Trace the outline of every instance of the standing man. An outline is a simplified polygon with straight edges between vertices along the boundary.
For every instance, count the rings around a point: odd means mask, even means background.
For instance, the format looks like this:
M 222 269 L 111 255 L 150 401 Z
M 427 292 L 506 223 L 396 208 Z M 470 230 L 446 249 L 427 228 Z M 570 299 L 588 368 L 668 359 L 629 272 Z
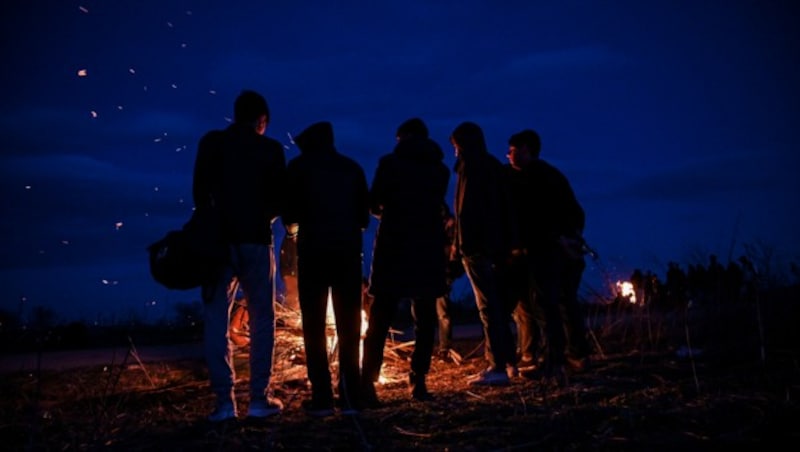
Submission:
M 397 144 L 392 152 L 380 158 L 370 192 L 370 212 L 380 221 L 376 234 L 370 279 L 370 293 L 374 296 L 369 315 L 369 323 L 364 343 L 364 355 L 362 364 L 364 400 L 371 406 L 379 405 L 374 386 L 380 374 L 387 335 L 401 298 L 411 299 L 414 324 L 415 344 L 411 359 L 409 378 L 410 394 L 415 399 L 425 401 L 433 398 L 427 389 L 425 380 L 431 364 L 437 320 L 436 299 L 445 295 L 447 288 L 445 271 L 446 261 L 443 251 L 446 241 L 442 212 L 450 176 L 448 167 L 443 163 L 443 153 L 439 145 L 429 138 L 427 127 L 420 118 L 412 118 L 401 124 L 396 133 Z
M 577 255 L 582 256 L 582 251 L 575 252 L 573 248 L 581 249 L 584 220 L 584 212 L 577 200 L 567 178 L 556 168 L 540 158 L 541 142 L 539 136 L 535 131 L 528 129 L 512 135 L 509 140 L 509 154 L 513 160 L 518 161 L 523 175 L 527 180 L 526 189 L 528 224 L 521 238 L 527 253 L 531 286 L 535 288 L 535 302 L 543 313 L 547 348 L 544 364 L 544 376 L 554 378 L 558 384 L 566 384 L 566 348 L 568 344 L 565 327 L 570 331 L 571 345 L 580 349 L 588 349 L 588 343 L 582 344 L 586 339 L 586 329 L 583 318 L 577 313 L 577 290 L 574 279 L 577 275 L 578 283 L 582 269 L 578 262 L 574 271 L 570 261 Z M 565 301 L 570 314 L 567 326 L 562 315 L 562 305 Z M 568 286 L 570 294 L 562 298 Z
M 456 222 L 455 252 L 461 257 L 467 275 L 472 286 L 486 341 L 486 356 L 490 367 L 468 380 L 469 385 L 508 385 L 510 381 L 508 373 L 515 368 L 516 359 L 515 346 L 510 326 L 511 314 L 507 296 L 503 293 L 502 269 L 516 248 L 516 233 L 504 169 L 499 160 L 488 152 L 482 129 L 475 123 L 463 122 L 452 132 L 451 139 L 457 159 L 455 170 L 457 177 L 454 207 Z
M 282 146 L 278 141 L 264 136 L 270 117 L 267 101 L 257 92 L 246 90 L 234 102 L 234 122 L 227 129 L 210 131 L 200 139 L 194 170 L 193 197 L 196 209 L 215 204 L 222 217 L 223 240 L 229 244 L 229 259 L 212 280 L 201 287 L 204 304 L 204 347 L 211 388 L 216 397 L 216 406 L 209 418 L 213 423 L 237 418 L 237 407 L 233 389 L 235 378 L 228 328 L 230 320 L 231 306 L 228 289 L 233 279 L 237 279 L 247 303 L 250 334 L 250 372 L 248 417 L 263 418 L 279 413 L 282 408 L 281 402 L 269 396 L 268 390 L 272 369 L 275 338 L 274 281 L 275 266 L 271 224 L 281 213 L 280 193 L 286 178 L 286 164 Z
M 523 374 L 533 371 L 543 362 L 546 344 L 544 330 L 544 317 L 540 306 L 535 302 L 534 283 L 531 276 L 529 258 L 524 252 L 512 258 L 509 265 L 505 267 L 505 279 L 509 301 L 513 309 L 513 318 L 516 325 L 517 345 L 519 354 L 518 367 Z M 532 208 L 530 196 L 532 182 L 523 169 L 533 160 L 529 151 L 511 146 L 507 155 L 509 163 L 505 165 L 517 227 L 521 242 L 525 244 L 526 236 L 532 229 L 536 220 L 536 211 Z
M 334 146 L 334 135 L 331 122 L 318 122 L 305 129 L 294 140 L 301 153 L 288 164 L 287 205 L 283 220 L 289 235 L 297 234 L 298 283 L 308 375 L 311 385 L 311 399 L 304 402 L 304 408 L 309 416 L 324 417 L 333 414 L 335 404 L 328 359 L 326 337 L 326 314 L 329 291 L 335 318 L 339 352 L 338 403 L 344 414 L 354 414 L 360 408 L 360 394 L 359 348 L 361 337 L 362 273 L 362 254 L 363 232 L 369 224 L 368 187 L 363 169 L 353 160 L 339 153 Z

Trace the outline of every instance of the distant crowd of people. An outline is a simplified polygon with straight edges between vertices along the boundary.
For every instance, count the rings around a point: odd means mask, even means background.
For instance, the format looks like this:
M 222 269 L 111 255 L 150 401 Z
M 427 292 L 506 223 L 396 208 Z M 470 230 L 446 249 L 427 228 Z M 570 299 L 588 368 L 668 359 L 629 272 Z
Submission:
M 325 417 L 335 413 L 352 414 L 382 405 L 376 383 L 382 369 L 385 342 L 400 302 L 410 299 L 415 341 L 408 367 L 409 396 L 422 402 L 434 399 L 426 383 L 438 339 L 438 353 L 446 358 L 452 346 L 452 323 L 449 318 L 450 294 L 454 280 L 464 275 L 469 279 L 483 329 L 486 369 L 466 379 L 468 385 L 507 385 L 514 377 L 543 378 L 565 385 L 569 373 L 585 369 L 591 351 L 577 293 L 584 269 L 584 211 L 564 173 L 540 158 L 541 140 L 531 128 L 510 135 L 506 165 L 489 152 L 481 126 L 466 121 L 453 128 L 449 138 L 455 154 L 455 195 L 451 205 L 446 198 L 451 176 L 441 147 L 431 138 L 424 120 L 412 117 L 398 126 L 393 151 L 381 157 L 370 185 L 360 164 L 336 149 L 332 123 L 324 121 L 311 124 L 293 138 L 301 153 L 287 162 L 281 144 L 265 135 L 271 114 L 264 96 L 246 89 L 234 101 L 234 121 L 227 129 L 210 131 L 200 139 L 194 171 L 193 195 L 196 208 L 213 205 L 221 212 L 225 240 L 229 245 L 229 259 L 200 291 L 204 302 L 204 345 L 210 385 L 217 402 L 208 420 L 218 422 L 236 418 L 239 414 L 233 389 L 235 378 L 229 329 L 232 307 L 238 298 L 246 299 L 250 343 L 249 417 L 263 418 L 278 414 L 284 407 L 270 389 L 275 341 L 275 261 L 272 225 L 279 217 L 285 229 L 279 269 L 287 290 L 286 305 L 300 312 L 311 397 L 302 406 L 310 416 Z M 331 376 L 326 339 L 326 310 L 330 292 L 338 340 L 338 376 Z M 378 220 L 369 274 L 363 276 L 362 237 L 372 217 Z M 362 308 L 367 310 L 368 323 L 360 359 Z M 232 282 L 237 284 L 242 297 L 231 295 Z
M 752 300 L 757 289 L 758 277 L 754 264 L 745 256 L 741 256 L 736 260 L 731 260 L 724 266 L 715 254 L 710 254 L 706 265 L 701 263 L 689 264 L 685 270 L 677 263 L 673 261 L 668 262 L 665 278 L 663 282 L 651 271 L 644 272 L 640 269 L 635 269 L 629 279 L 640 303 L 669 309 L 686 307 L 691 302 L 701 305 L 733 304 L 745 300 Z

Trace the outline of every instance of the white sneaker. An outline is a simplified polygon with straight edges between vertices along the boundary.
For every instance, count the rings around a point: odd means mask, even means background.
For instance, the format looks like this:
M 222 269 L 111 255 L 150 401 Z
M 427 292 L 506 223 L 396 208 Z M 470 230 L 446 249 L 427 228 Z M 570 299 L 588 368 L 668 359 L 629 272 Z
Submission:
M 508 374 L 504 371 L 497 371 L 489 368 L 472 377 L 468 381 L 469 386 L 503 386 L 511 384 Z
M 226 404 L 222 405 L 218 405 L 210 415 L 207 418 L 209 422 L 217 423 L 238 418 L 237 417 L 237 413 L 236 406 L 232 404 Z
M 280 413 L 283 408 L 283 404 L 278 398 L 268 397 L 265 399 L 260 399 L 252 400 L 248 408 L 248 412 L 247 416 L 253 418 L 266 418 Z

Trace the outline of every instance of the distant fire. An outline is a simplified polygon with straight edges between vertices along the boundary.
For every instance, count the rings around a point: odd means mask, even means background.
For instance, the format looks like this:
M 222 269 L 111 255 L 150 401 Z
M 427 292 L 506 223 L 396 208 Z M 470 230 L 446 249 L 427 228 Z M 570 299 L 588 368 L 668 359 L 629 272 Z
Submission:
M 628 281 L 617 281 L 616 286 L 618 297 L 627 298 L 631 304 L 635 304 L 637 301 L 635 292 L 634 287 L 632 283 Z

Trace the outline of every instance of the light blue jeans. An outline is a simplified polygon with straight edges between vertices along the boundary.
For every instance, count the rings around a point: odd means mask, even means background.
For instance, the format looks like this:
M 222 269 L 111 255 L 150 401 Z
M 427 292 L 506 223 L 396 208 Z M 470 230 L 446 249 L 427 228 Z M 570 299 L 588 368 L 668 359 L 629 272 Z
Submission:
M 233 392 L 235 377 L 232 346 L 229 337 L 229 326 L 233 297 L 228 297 L 228 288 L 234 277 L 238 278 L 240 287 L 246 299 L 249 318 L 250 344 L 250 400 L 264 399 L 268 388 L 272 370 L 275 339 L 275 314 L 273 305 L 275 294 L 275 262 L 273 245 L 249 244 L 230 245 L 230 263 L 221 268 L 218 277 L 212 282 L 202 287 L 201 292 L 204 305 L 204 348 L 211 389 L 216 396 L 218 404 L 236 403 Z

